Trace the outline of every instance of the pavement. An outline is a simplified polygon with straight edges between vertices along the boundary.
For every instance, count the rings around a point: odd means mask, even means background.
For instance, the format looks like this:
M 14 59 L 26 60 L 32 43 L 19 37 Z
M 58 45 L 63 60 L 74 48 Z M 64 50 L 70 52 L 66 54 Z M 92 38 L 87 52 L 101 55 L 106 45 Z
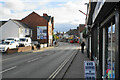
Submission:
M 62 79 L 67 79 L 71 78 L 69 79 L 74 78 L 78 78 L 79 79 L 84 78 L 84 61 L 89 61 L 91 60 L 87 57 L 87 53 L 85 50 L 84 54 L 80 52 L 82 51 L 79 49 L 76 55 L 72 58 L 71 57 L 71 61 L 68 61 L 70 62 L 66 65 L 67 66 L 63 68 L 65 69 L 61 70 L 61 71 L 57 76 L 56 78 L 61 78 L 62 76 Z

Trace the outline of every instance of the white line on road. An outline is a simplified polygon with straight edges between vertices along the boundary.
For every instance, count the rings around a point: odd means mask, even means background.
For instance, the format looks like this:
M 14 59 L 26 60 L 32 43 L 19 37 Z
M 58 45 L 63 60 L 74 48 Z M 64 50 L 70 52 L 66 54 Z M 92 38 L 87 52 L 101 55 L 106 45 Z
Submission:
M 32 60 L 28 61 L 29 62 L 35 61 L 43 57 L 38 57 L 40 58 L 36 58 Z
M 15 66 L 13 67 L 12 67 L 3 71 L 0 72 L 0 74 L 6 72 L 15 68 L 17 67 Z
M 0 62 L 5 61 L 16 58 L 24 56 L 29 56 L 27 55 L 35 54 L 35 52 L 38 52 L 50 49 L 55 48 L 53 47 L 47 47 L 45 50 L 43 47 L 43 49 L 35 51 L 32 52 L 34 53 L 30 53 L 26 54 L 13 57 L 4 59 L 2 60 L 0 60 Z
M 77 52 L 76 54 L 74 50 L 73 54 L 72 54 L 64 61 L 63 62 L 57 69 L 53 72 L 47 80 L 51 80 L 56 77 L 56 76 L 63 68 L 71 58 L 75 53 L 76 56 Z

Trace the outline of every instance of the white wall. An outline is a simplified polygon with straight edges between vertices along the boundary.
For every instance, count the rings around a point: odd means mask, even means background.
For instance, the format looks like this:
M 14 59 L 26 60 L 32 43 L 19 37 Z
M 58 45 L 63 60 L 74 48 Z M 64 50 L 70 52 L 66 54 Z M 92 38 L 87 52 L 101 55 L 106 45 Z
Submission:
M 52 45 L 52 41 L 53 39 L 52 35 L 49 35 L 49 46 Z
M 1 33 L 2 31 L 2 39 L 4 39 L 8 37 L 19 37 L 18 32 L 19 32 L 19 28 L 17 24 L 16 24 L 11 20 L 9 20 L 9 21 L 5 23 L 5 24 L 1 26 L 2 30 Z
M 23 34 L 24 36 L 29 35 L 31 35 L 29 32 L 30 29 L 26 28 L 24 28 L 23 31 L 24 31 Z M 27 31 L 26 32 L 26 30 L 27 30 Z

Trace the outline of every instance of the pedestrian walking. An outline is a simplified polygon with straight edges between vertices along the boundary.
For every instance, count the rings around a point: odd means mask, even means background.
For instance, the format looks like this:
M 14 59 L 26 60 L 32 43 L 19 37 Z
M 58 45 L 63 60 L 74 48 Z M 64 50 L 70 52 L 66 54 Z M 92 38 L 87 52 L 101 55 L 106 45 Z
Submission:
M 40 49 L 40 44 L 37 44 L 37 49 Z
M 81 44 L 81 48 L 82 48 L 81 52 L 84 53 L 84 48 L 85 44 L 84 40 Z

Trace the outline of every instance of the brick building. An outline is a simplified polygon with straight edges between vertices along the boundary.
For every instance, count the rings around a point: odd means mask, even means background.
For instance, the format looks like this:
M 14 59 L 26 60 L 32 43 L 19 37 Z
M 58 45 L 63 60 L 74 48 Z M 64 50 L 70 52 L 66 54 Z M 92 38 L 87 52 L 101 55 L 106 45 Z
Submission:
M 33 41 L 37 41 L 42 44 L 47 44 L 47 46 L 51 46 L 53 42 L 53 38 L 52 35 L 54 27 L 54 19 L 53 21 L 54 18 L 50 16 L 49 16 L 45 13 L 44 12 L 43 16 L 41 16 L 38 14 L 34 12 L 33 12 L 21 20 L 21 22 L 28 24 L 32 30 L 32 39 Z

